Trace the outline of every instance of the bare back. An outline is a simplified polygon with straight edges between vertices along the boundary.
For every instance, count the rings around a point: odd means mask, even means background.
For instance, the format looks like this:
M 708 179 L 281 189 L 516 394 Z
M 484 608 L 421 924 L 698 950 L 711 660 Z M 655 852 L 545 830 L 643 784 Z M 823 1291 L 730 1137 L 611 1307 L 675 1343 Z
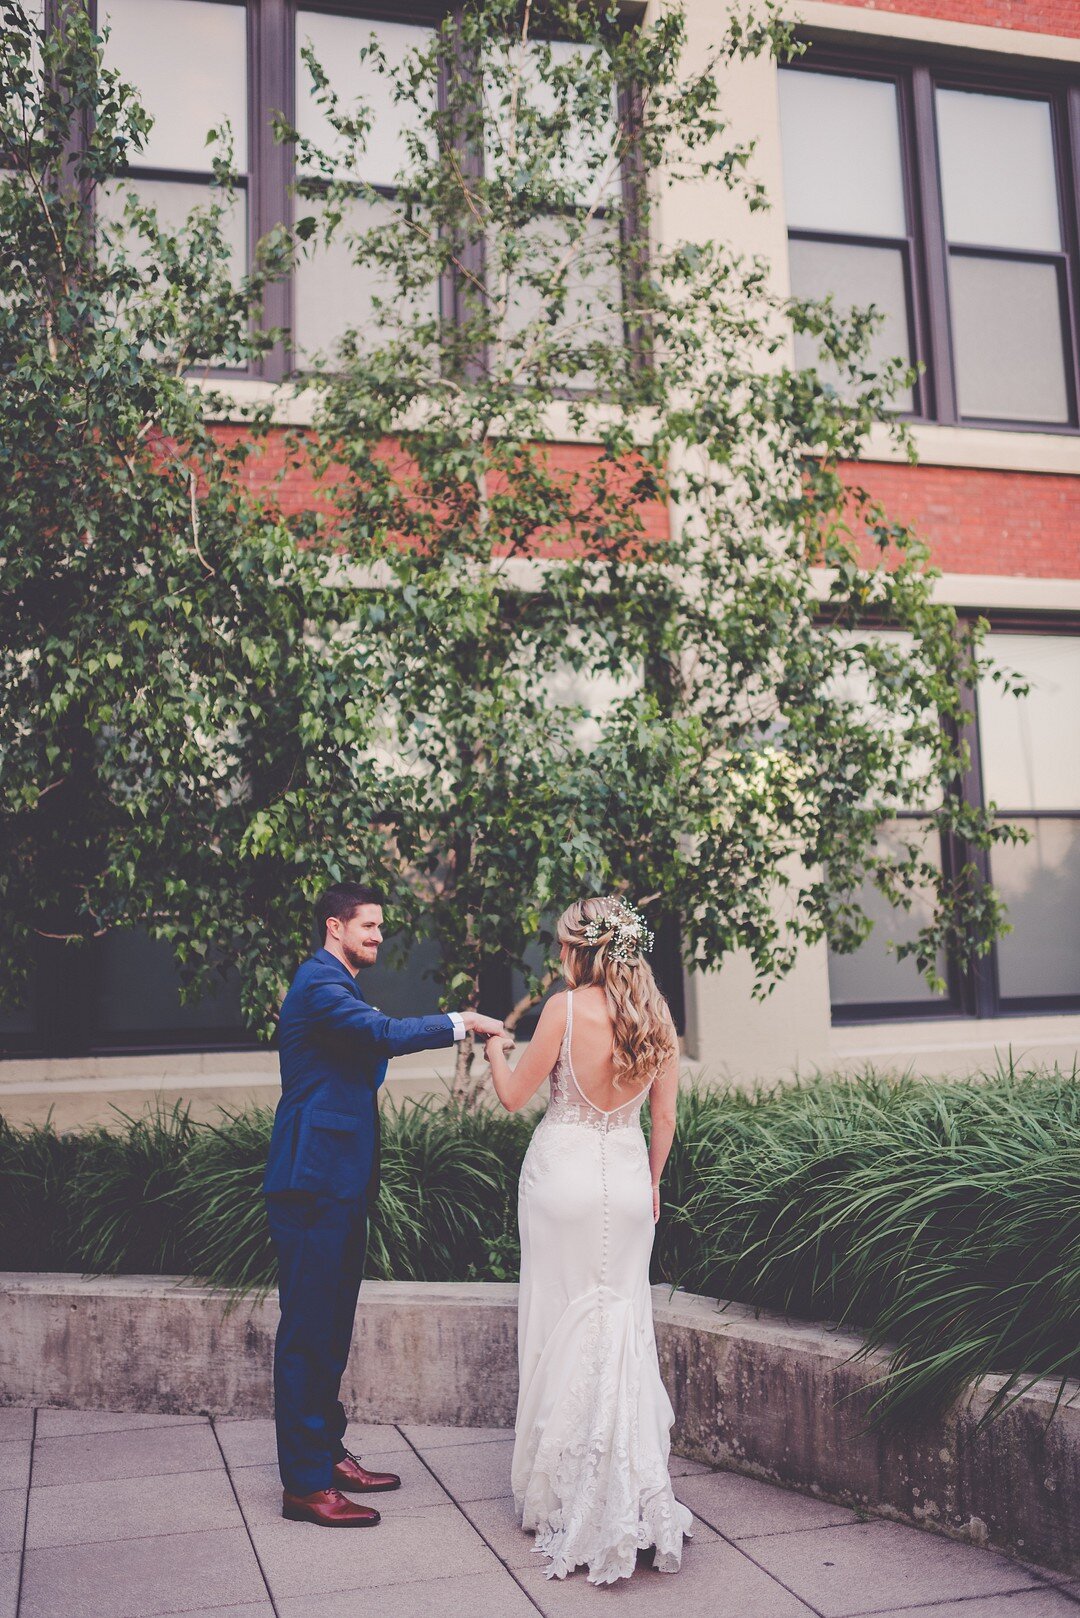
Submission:
M 610 1112 L 640 1095 L 649 1085 L 629 1081 L 617 1086 L 614 1081 L 615 1072 L 613 1024 L 603 987 L 593 985 L 580 987 L 572 991 L 572 1015 L 568 1020 L 569 1033 L 568 1046 L 569 1063 L 577 1087 L 585 1099 L 600 1111 Z

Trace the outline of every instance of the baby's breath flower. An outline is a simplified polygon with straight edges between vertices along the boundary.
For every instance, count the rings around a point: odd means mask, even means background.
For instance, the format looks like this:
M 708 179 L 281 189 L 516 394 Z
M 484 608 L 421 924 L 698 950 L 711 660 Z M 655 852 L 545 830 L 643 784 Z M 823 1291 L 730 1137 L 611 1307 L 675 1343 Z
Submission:
M 647 927 L 644 915 L 621 897 L 613 896 L 604 901 L 609 907 L 601 917 L 588 923 L 583 930 L 583 938 L 589 945 L 609 944 L 608 954 L 613 960 L 627 961 L 652 949 L 655 934 Z

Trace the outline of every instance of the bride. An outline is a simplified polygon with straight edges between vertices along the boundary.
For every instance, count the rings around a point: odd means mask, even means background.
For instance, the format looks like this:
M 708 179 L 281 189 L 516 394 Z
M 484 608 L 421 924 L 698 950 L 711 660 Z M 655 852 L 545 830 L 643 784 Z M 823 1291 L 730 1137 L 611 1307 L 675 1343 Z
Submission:
M 511 1483 L 523 1528 L 536 1531 L 535 1549 L 551 1558 L 546 1574 L 561 1578 L 586 1563 L 589 1583 L 606 1584 L 632 1575 L 638 1550 L 653 1547 L 658 1571 L 677 1572 L 692 1513 L 674 1499 L 668 1469 L 673 1410 L 659 1373 L 648 1276 L 662 1171 L 674 1138 L 679 1059 L 674 1025 L 644 955 L 653 940 L 640 914 L 619 898 L 588 898 L 567 908 L 556 929 L 567 990 L 547 1000 L 527 1051 L 511 1071 L 500 1034 L 485 1045 L 496 1092 L 507 1110 L 518 1110 L 549 1077 L 550 1103 L 528 1147 L 520 1175 L 519 1392 Z M 647 1149 L 639 1118 L 648 1095 L 652 1136 Z

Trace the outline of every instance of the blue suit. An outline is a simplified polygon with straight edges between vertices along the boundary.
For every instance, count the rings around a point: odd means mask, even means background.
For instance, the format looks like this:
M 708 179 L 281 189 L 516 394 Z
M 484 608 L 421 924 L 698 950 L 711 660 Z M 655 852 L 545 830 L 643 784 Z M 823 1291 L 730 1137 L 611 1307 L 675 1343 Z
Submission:
M 276 1112 L 263 1186 L 277 1261 L 281 1312 L 274 1362 L 275 1410 L 281 1479 L 286 1491 L 302 1495 L 331 1486 L 333 1464 L 342 1458 L 346 1416 L 337 1396 L 351 1341 L 356 1302 L 365 1262 L 368 1208 L 377 1193 L 379 1120 L 377 1097 L 390 1057 L 454 1044 L 454 1026 L 446 1014 L 401 1019 L 388 1018 L 365 1001 L 347 968 L 323 948 L 299 968 L 281 1008 L 279 1031 L 282 1096 Z

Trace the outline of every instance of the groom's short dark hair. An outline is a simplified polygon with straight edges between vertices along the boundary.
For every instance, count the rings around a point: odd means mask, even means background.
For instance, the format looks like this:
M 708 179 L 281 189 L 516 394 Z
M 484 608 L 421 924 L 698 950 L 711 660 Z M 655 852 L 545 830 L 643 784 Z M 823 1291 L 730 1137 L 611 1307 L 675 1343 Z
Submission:
M 332 916 L 346 923 L 360 907 L 366 905 L 383 905 L 385 901 L 381 890 L 370 884 L 344 882 L 335 884 L 319 896 L 314 909 L 315 932 L 320 945 L 325 936 L 327 921 Z

